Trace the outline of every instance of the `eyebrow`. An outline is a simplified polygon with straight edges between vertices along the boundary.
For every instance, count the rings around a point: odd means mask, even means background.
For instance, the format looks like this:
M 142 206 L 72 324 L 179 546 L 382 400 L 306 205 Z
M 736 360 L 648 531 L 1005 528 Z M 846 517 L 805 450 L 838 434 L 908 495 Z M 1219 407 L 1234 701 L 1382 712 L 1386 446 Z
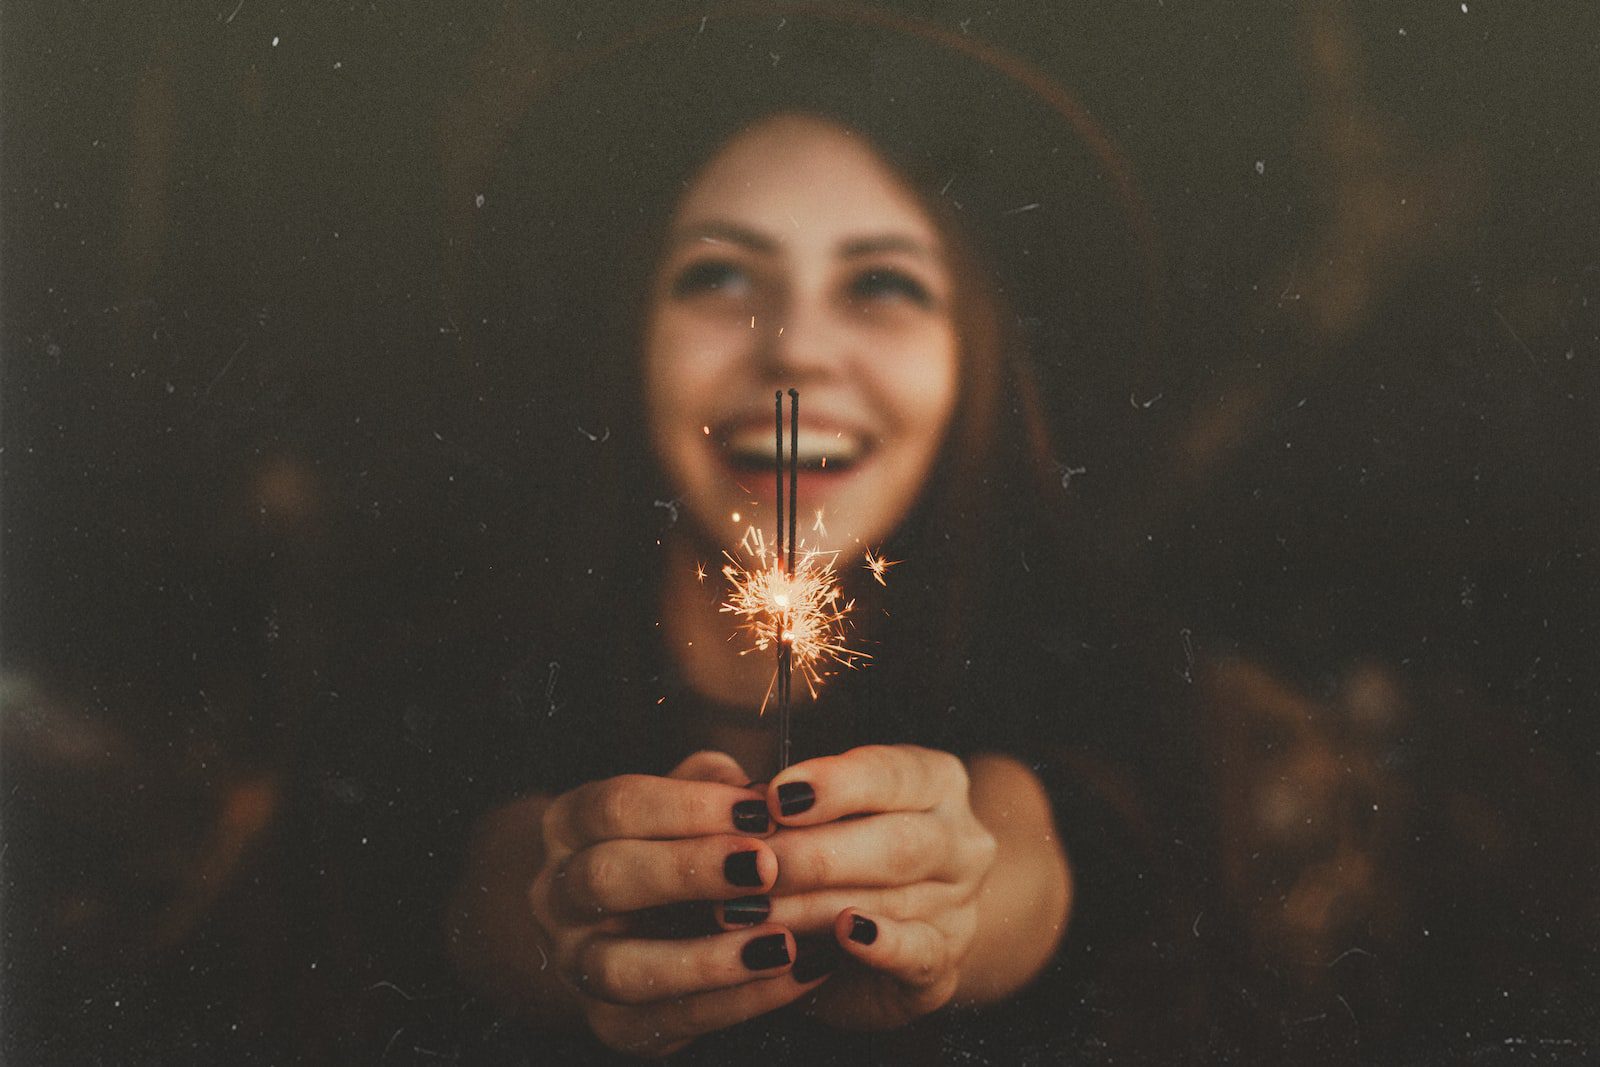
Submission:
M 761 254 L 775 254 L 780 248 L 775 240 L 748 228 L 729 222 L 708 222 L 691 227 L 677 234 L 674 240 L 675 245 L 701 242 L 716 243 L 723 242 L 738 244 Z
M 712 221 L 691 226 L 675 235 L 674 244 L 726 242 L 742 246 L 754 252 L 766 255 L 776 254 L 780 249 L 779 241 L 739 224 L 723 221 Z M 840 243 L 838 253 L 843 258 L 852 259 L 890 252 L 897 252 L 932 261 L 937 258 L 929 244 L 909 235 L 889 233 L 852 238 Z
M 898 252 L 929 260 L 935 259 L 933 251 L 926 243 L 908 235 L 893 234 L 859 237 L 843 243 L 840 250 L 842 256 L 846 258 L 856 258 L 890 252 Z

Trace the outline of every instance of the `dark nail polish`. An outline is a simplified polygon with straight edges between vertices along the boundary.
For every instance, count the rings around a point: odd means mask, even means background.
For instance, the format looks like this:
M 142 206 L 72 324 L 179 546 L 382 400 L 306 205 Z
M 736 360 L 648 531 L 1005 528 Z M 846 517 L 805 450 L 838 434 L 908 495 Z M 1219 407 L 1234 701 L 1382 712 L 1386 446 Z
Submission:
M 741 957 L 746 967 L 751 970 L 764 970 L 783 966 L 791 960 L 786 938 L 783 933 L 765 935 L 751 940 L 742 948 Z
M 796 981 L 804 984 L 820 978 L 835 971 L 842 960 L 842 955 L 836 944 L 831 939 L 817 940 L 808 939 L 797 943 L 797 956 L 792 974 Z
M 797 815 L 810 809 L 815 804 L 815 793 L 811 785 L 805 782 L 791 782 L 779 786 L 778 795 L 780 811 L 785 816 Z
M 744 800 L 734 804 L 732 808 L 733 825 L 737 831 L 750 833 L 765 833 L 769 827 L 768 808 L 763 800 Z
M 762 881 L 757 865 L 758 853 L 752 849 L 728 854 L 724 865 L 725 877 L 730 884 L 742 887 L 756 887 L 761 885 Z
M 853 915 L 849 936 L 851 940 L 864 945 L 869 945 L 873 943 L 878 935 L 878 928 L 876 922 L 860 915 Z
M 741 925 L 754 925 L 765 921 L 771 912 L 770 900 L 767 896 L 755 895 L 726 900 L 723 904 L 723 916 L 726 923 Z

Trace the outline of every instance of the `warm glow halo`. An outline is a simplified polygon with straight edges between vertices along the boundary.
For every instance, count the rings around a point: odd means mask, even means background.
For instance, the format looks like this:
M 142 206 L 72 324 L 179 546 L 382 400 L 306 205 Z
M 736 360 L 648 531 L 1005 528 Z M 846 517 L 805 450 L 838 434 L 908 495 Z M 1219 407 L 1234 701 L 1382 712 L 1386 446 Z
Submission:
M 729 594 L 719 610 L 737 616 L 739 630 L 751 643 L 740 653 L 765 652 L 781 642 L 789 647 L 792 669 L 803 677 L 814 699 L 823 680 L 842 667 L 854 669 L 871 656 L 846 645 L 848 620 L 855 601 L 845 601 L 836 569 L 838 552 L 799 547 L 792 575 L 785 567 L 783 557 L 770 549 L 761 530 L 751 525 L 740 542 L 737 554 L 726 551 L 722 571 L 729 584 Z

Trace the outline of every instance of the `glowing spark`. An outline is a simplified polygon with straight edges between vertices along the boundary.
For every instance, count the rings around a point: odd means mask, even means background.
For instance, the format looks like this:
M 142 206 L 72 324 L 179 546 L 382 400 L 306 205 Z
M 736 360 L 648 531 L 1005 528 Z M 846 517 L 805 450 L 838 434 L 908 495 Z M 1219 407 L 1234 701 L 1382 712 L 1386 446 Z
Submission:
M 838 553 L 807 549 L 797 553 L 793 576 L 785 572 L 783 560 L 769 548 L 760 529 L 750 526 L 739 544 L 738 554 L 726 553 L 722 573 L 729 583 L 729 595 L 720 610 L 737 616 L 739 629 L 751 644 L 740 653 L 765 652 L 780 642 L 790 645 L 793 671 L 803 677 L 814 699 L 822 682 L 842 667 L 853 669 L 871 656 L 846 646 L 848 619 L 855 602 L 844 602 L 835 567 Z M 762 703 L 762 713 L 773 692 L 771 685 Z
M 886 586 L 885 574 L 890 567 L 897 565 L 900 561 L 889 561 L 880 556 L 875 556 L 869 548 L 865 556 L 865 567 L 879 584 Z
M 817 533 L 822 537 L 827 537 L 827 531 L 823 520 L 824 512 L 820 507 L 815 514 L 815 521 L 812 527 L 813 532 Z M 824 460 L 824 466 L 826 461 Z
M 733 512 L 731 515 L 731 520 L 736 523 L 741 522 L 741 513 L 737 512 Z
M 706 572 L 704 564 L 700 562 L 697 562 L 696 567 L 696 577 L 699 582 L 704 583 L 706 576 Z
M 710 434 L 709 425 L 703 425 L 702 430 L 704 435 L 709 436 Z

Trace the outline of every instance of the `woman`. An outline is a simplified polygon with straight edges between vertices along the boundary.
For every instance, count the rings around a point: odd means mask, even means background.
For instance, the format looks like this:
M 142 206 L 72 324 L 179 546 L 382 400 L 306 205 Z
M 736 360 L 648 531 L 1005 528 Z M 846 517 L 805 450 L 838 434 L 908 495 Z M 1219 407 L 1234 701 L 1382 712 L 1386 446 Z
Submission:
M 744 1040 L 814 1058 L 844 1030 L 899 1030 L 947 1006 L 996 1005 L 1028 985 L 1050 961 L 1070 919 L 1072 826 L 1055 827 L 1051 795 L 1034 769 L 1081 726 L 1060 683 L 1077 650 L 1042 659 L 1043 642 L 1081 644 L 1082 630 L 1053 602 L 1065 588 L 1050 507 L 1060 493 L 1018 327 L 1000 292 L 1028 296 L 1019 274 L 997 274 L 991 246 L 1002 226 L 975 235 L 937 185 L 942 161 L 920 153 L 910 120 L 893 121 L 839 69 L 815 66 L 778 82 L 725 81 L 717 121 L 672 122 L 672 106 L 706 107 L 693 89 L 654 108 L 671 140 L 645 138 L 620 119 L 574 167 L 609 164 L 607 195 L 555 194 L 516 170 L 485 228 L 509 257 L 495 262 L 504 318 L 484 317 L 505 349 L 581 344 L 598 358 L 576 384 L 540 382 L 548 411 L 576 417 L 587 495 L 539 500 L 575 530 L 550 567 L 549 615 L 571 640 L 543 636 L 499 703 L 462 725 L 477 732 L 451 769 L 472 781 L 488 811 L 477 822 L 446 926 L 455 965 L 506 1012 L 549 1029 L 576 1022 L 612 1050 L 659 1055 L 695 1043 L 712 1056 Z M 760 490 L 771 482 L 771 396 L 792 386 L 802 393 L 799 489 L 808 542 L 836 550 L 872 665 L 830 682 L 795 712 L 795 765 L 779 769 L 770 725 L 755 712 L 771 679 L 771 658 L 739 655 L 716 579 L 701 576 L 750 524 L 771 523 Z M 860 565 L 869 546 L 900 562 L 881 591 Z M 711 902 L 708 928 L 694 926 L 694 903 Z M 618 150 L 649 160 L 643 168 L 617 164 Z M 567 251 L 550 275 L 551 244 Z

